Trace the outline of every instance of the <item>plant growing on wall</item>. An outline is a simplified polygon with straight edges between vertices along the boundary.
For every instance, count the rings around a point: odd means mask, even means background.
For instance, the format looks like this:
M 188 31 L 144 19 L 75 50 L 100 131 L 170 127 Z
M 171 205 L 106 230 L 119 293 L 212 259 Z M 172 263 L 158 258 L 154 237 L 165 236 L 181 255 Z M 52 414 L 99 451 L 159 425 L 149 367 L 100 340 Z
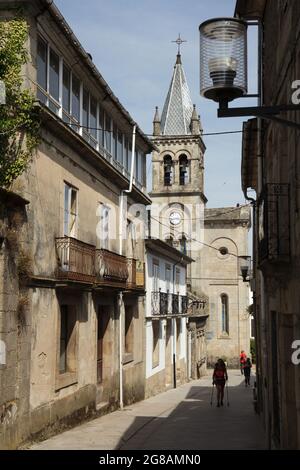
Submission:
M 16 18 L 4 21 L 0 21 L 0 83 L 5 84 L 5 104 L 0 104 L 0 187 L 8 188 L 16 178 L 24 172 L 39 142 L 39 134 L 40 124 L 39 109 L 35 105 L 35 98 L 30 90 L 22 88 L 23 81 L 22 74 L 22 68 L 28 60 L 28 55 L 26 47 L 26 43 L 28 36 L 28 26 L 24 18 L 19 14 Z

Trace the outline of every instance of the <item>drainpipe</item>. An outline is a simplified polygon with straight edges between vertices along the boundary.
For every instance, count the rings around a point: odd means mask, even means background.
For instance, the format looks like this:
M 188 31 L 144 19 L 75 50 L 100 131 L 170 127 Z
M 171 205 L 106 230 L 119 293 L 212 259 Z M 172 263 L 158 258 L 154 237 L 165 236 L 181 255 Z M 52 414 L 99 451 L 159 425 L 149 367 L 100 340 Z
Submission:
M 129 189 L 121 191 L 120 195 L 119 216 L 119 254 L 122 255 L 123 241 L 123 223 L 124 201 L 124 193 L 128 194 L 132 192 L 135 158 L 135 149 L 136 127 L 135 123 L 133 127 L 132 144 L 131 169 L 130 170 L 130 180 Z M 119 293 L 119 395 L 120 409 L 123 409 L 124 404 L 123 401 L 123 365 L 122 361 L 123 345 L 123 327 L 122 329 L 124 319 L 122 313 L 124 309 L 123 300 L 123 293 L 121 290 Z

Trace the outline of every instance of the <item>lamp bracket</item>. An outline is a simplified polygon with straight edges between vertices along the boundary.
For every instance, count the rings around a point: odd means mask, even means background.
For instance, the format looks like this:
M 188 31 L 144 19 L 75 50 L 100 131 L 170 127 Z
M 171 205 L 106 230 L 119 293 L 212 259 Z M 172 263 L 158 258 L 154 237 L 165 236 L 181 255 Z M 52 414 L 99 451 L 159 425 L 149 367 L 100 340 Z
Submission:
M 287 126 L 297 128 L 295 129 L 300 129 L 300 123 L 298 123 L 278 117 L 277 115 L 281 112 L 294 111 L 300 111 L 300 105 L 296 105 L 292 104 L 286 105 L 266 106 L 250 107 L 228 108 L 228 102 L 224 100 L 225 101 L 220 101 L 220 106 L 218 110 L 218 118 L 227 117 L 235 117 L 252 116 L 259 117 L 263 119 L 274 121 Z

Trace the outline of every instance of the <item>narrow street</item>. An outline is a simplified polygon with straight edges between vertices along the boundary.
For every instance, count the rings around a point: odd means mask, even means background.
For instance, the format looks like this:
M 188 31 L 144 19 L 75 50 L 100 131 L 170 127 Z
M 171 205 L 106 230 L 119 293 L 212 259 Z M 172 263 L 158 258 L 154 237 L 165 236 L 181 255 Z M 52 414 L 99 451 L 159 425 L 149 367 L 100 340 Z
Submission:
M 139 449 L 145 450 L 158 449 L 178 450 L 225 449 L 266 449 L 264 435 L 259 418 L 254 412 L 252 401 L 252 387 L 246 389 L 240 372 L 232 369 L 229 373 L 229 386 L 228 390 L 229 406 L 227 406 L 227 393 L 225 397 L 223 408 L 217 408 L 215 394 L 212 407 L 210 403 L 211 395 L 211 375 L 189 383 L 128 407 L 74 428 L 50 439 L 32 446 L 32 450 L 76 449 L 89 450 L 107 450 L 118 449 L 122 450 Z

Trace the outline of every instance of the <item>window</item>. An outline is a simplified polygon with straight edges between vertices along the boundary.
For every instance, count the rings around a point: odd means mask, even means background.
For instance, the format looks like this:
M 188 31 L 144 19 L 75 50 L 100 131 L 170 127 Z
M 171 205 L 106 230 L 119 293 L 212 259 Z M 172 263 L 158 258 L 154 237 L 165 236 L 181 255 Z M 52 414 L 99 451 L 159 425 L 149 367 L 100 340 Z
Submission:
M 128 172 L 131 172 L 131 168 L 132 156 L 132 144 L 133 143 L 129 142 L 128 155 L 128 168 L 127 166 Z
M 59 373 L 63 374 L 67 372 L 72 372 L 76 371 L 77 354 L 76 347 L 76 312 L 75 307 L 68 305 L 62 305 L 60 308 L 60 339 L 59 362 Z
M 113 121 L 112 143 L 112 155 L 115 161 L 117 158 L 117 127 L 115 123 Z
M 166 186 L 170 186 L 172 185 L 173 175 L 173 171 L 172 160 L 171 156 L 168 155 L 164 157 L 164 185 Z
M 38 84 L 43 90 L 47 91 L 47 44 L 40 38 L 38 38 L 37 49 L 37 82 Z M 47 98 L 45 94 L 39 89 L 38 90 L 37 97 L 41 102 L 46 103 Z
M 70 110 L 71 86 L 71 74 L 69 69 L 64 65 L 63 68 L 63 85 L 62 94 L 63 92 L 62 101 L 63 109 L 65 113 L 63 111 L 63 117 L 64 121 L 69 123 L 69 120 L 68 115 L 70 114 Z
M 153 340 L 152 347 L 152 368 L 156 368 L 159 364 L 159 346 L 160 326 L 160 321 L 152 321 L 152 336 Z
M 180 280 L 180 268 L 176 268 L 175 279 L 175 288 L 177 294 L 179 292 Z
M 51 48 L 50 50 L 50 57 L 49 78 L 49 92 L 52 98 L 53 97 L 58 103 L 59 101 L 59 57 Z
M 105 130 L 104 123 L 104 111 L 103 109 L 99 107 L 99 124 L 98 126 L 100 130 L 99 131 L 99 143 L 104 149 L 104 128 Z
M 153 274 L 152 272 L 153 278 L 153 291 L 155 292 L 159 292 L 159 263 L 157 260 L 153 260 Z
M 129 164 L 129 144 L 127 136 L 124 141 L 124 165 L 125 169 L 129 172 L 130 171 Z
M 222 318 L 222 333 L 230 334 L 229 333 L 229 320 L 228 301 L 228 297 L 226 294 L 222 294 L 221 296 L 221 300 Z
M 124 343 L 125 351 L 125 361 L 123 362 L 128 362 L 133 360 L 133 354 L 134 334 L 134 330 L 133 311 L 133 307 L 128 305 L 125 305 L 125 339 Z
M 64 236 L 74 237 L 76 236 L 77 214 L 77 190 L 73 187 L 65 183 L 64 192 Z
M 118 130 L 118 134 L 117 149 L 117 160 L 122 166 L 123 162 L 123 135 L 120 130 Z
M 72 75 L 72 116 L 77 123 L 79 123 L 80 119 L 80 82 L 78 78 L 73 74 Z
M 89 132 L 89 128 L 88 130 L 89 124 L 89 92 L 85 89 L 83 89 L 83 97 L 82 112 L 82 116 L 83 136 L 84 134 L 85 138 L 88 138 Z
M 142 152 L 140 151 L 138 151 L 138 156 L 137 154 L 138 159 L 138 163 L 137 178 L 138 182 L 143 185 L 144 177 L 144 156 Z
M 170 265 L 166 265 L 165 269 L 165 273 L 166 289 L 167 293 L 171 292 L 170 291 L 171 283 L 171 269 Z
M 105 127 L 104 125 L 105 133 L 105 148 L 111 155 L 111 138 L 112 134 L 111 131 L 112 125 L 112 121 L 110 117 L 106 114 L 105 117 Z
M 90 99 L 90 108 L 89 125 L 90 127 L 89 132 L 92 137 L 96 140 L 97 138 L 97 102 L 95 98 L 91 96 Z
M 186 185 L 189 181 L 189 163 L 187 158 L 186 155 L 181 155 L 179 158 L 179 175 L 180 185 Z
M 109 231 L 110 213 L 110 209 L 107 205 L 101 204 L 101 247 L 108 250 L 109 248 Z
M 180 250 L 185 256 L 187 253 L 187 240 L 185 236 L 186 235 L 183 235 L 180 241 Z

